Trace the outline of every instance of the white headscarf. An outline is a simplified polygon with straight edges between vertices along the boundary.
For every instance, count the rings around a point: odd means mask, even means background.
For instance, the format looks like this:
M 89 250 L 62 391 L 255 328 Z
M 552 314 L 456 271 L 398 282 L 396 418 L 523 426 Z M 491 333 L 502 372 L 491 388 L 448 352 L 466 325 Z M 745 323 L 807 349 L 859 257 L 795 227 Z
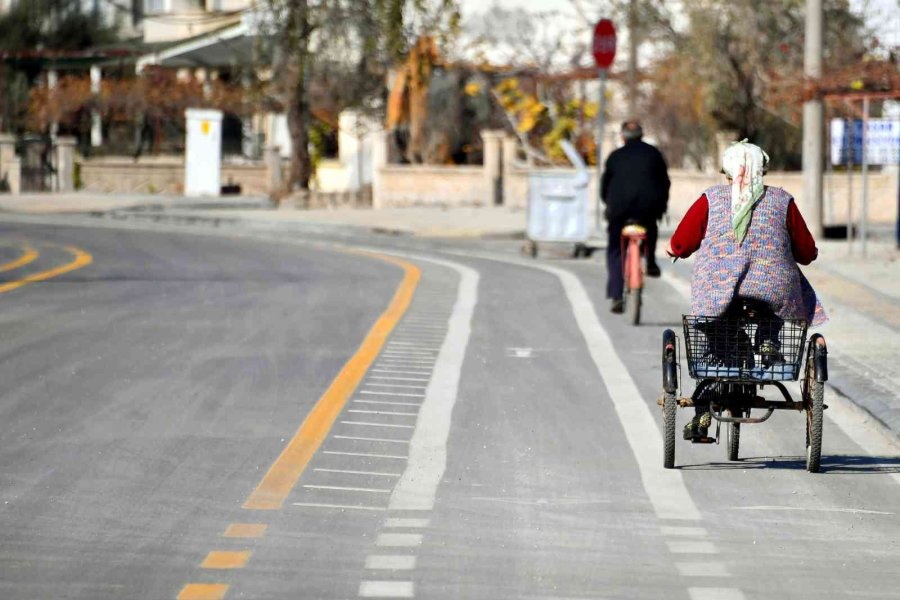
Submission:
M 732 226 L 737 243 L 741 244 L 746 236 L 751 220 L 753 208 L 764 193 L 763 176 L 769 161 L 768 155 L 759 147 L 749 143 L 745 139 L 739 142 L 735 142 L 724 154 L 722 160 L 724 173 L 732 180 L 731 198 L 732 202 Z

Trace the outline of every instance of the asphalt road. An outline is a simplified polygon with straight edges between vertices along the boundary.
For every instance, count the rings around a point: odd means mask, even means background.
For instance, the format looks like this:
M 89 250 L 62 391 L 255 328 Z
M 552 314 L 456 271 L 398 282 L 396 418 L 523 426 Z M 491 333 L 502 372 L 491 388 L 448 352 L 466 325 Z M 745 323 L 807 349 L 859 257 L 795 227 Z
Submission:
M 741 461 L 727 462 L 724 445 L 695 446 L 678 441 L 676 471 L 662 470 L 659 349 L 661 329 L 676 325 L 686 303 L 683 284 L 667 279 L 649 281 L 643 327 L 631 327 L 606 311 L 600 262 L 551 259 L 525 262 L 508 253 L 440 246 L 399 257 L 297 243 L 173 232 L 5 224 L 0 236 L 0 599 L 396 598 L 625 598 L 713 600 L 788 598 L 900 598 L 900 447 L 838 397 L 829 395 L 822 474 L 804 471 L 804 416 L 785 412 L 742 431 Z

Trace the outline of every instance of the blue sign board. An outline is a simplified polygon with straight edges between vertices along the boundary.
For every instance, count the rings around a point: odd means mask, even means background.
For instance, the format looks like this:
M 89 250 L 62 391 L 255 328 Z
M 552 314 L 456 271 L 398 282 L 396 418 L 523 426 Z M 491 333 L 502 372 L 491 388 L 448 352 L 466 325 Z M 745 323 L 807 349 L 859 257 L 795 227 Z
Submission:
M 868 123 L 866 144 L 867 148 L 867 157 L 869 165 L 894 165 L 900 163 L 900 121 L 887 119 L 869 119 Z M 831 124 L 831 160 L 834 165 L 847 165 L 849 160 L 853 164 L 858 165 L 862 163 L 863 129 L 863 122 L 859 119 L 854 120 L 832 119 Z

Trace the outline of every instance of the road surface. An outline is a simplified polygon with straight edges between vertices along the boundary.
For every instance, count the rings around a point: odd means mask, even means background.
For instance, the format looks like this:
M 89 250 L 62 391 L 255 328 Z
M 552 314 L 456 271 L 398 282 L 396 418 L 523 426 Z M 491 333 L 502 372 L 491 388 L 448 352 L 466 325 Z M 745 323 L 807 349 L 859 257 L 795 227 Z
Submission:
M 0 226 L 0 593 L 3 599 L 396 598 L 450 599 L 547 598 L 745 599 L 900 598 L 900 448 L 841 397 L 829 394 L 822 474 L 804 471 L 804 414 L 780 412 L 764 425 L 744 426 L 740 462 L 727 462 L 725 445 L 693 446 L 678 440 L 675 471 L 662 470 L 659 349 L 662 328 L 676 327 L 686 306 L 685 285 L 672 277 L 649 281 L 642 327 L 631 327 L 607 311 L 599 262 L 550 259 L 526 262 L 510 254 L 452 245 L 428 251 L 380 250 L 182 232 L 8 224 Z

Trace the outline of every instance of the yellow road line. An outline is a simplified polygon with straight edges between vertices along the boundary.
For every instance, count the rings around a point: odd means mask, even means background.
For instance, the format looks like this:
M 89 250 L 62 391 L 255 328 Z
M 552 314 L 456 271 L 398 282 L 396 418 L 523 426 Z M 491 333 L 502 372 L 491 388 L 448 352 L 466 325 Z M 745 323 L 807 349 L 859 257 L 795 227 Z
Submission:
M 0 273 L 10 271 L 26 265 L 32 262 L 38 258 L 39 254 L 35 249 L 26 245 L 24 247 L 24 253 L 16 259 L 0 265 Z
M 332 426 L 348 399 L 355 390 L 382 348 L 387 338 L 408 308 L 420 278 L 420 271 L 415 265 L 399 259 L 372 253 L 366 254 L 401 267 L 404 271 L 404 277 L 387 308 L 380 316 L 369 332 L 354 356 L 348 361 L 319 400 L 243 506 L 245 509 L 266 510 L 280 509 L 312 457 L 325 439 Z
M 210 551 L 201 565 L 201 568 L 210 569 L 234 569 L 243 568 L 249 559 L 250 555 L 250 551 Z
M 177 600 L 222 600 L 230 586 L 226 584 L 191 583 L 186 585 L 178 595 Z
M 93 263 L 93 258 L 91 254 L 73 246 L 65 246 L 65 250 L 73 255 L 74 259 L 70 262 L 58 267 L 43 271 L 31 274 L 18 280 L 2 284 L 0 284 L 0 293 L 8 292 L 19 288 L 30 283 L 43 281 L 78 269 Z
M 228 526 L 223 536 L 229 538 L 262 538 L 267 528 L 267 524 L 255 523 L 233 523 Z

